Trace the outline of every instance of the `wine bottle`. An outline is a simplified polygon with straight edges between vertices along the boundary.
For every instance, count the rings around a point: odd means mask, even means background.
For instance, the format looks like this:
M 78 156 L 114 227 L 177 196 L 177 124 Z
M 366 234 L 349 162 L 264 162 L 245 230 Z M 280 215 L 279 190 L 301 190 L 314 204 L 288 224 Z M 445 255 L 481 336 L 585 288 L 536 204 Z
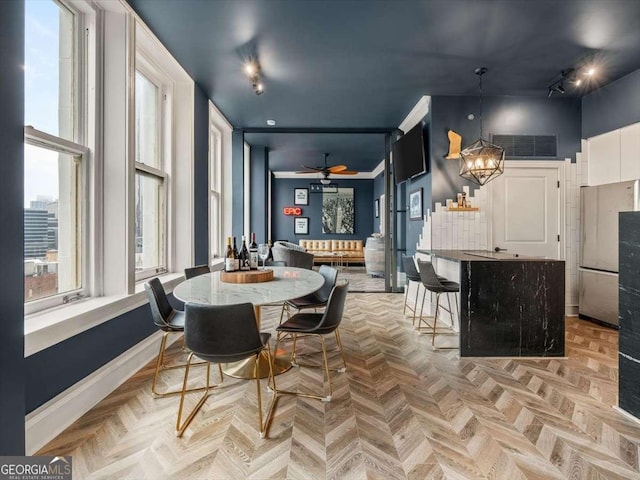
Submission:
M 230 235 L 227 239 L 227 246 L 225 258 L 225 272 L 233 272 L 235 269 L 235 259 L 233 250 L 231 244 L 231 238 Z
M 241 249 L 239 255 L 240 270 L 245 271 L 250 269 L 250 262 L 249 253 L 246 244 L 246 239 L 244 235 L 242 237 L 242 244 Z
M 234 271 L 240 270 L 239 255 L 237 247 L 236 238 L 237 237 L 233 237 L 233 242 L 234 262 Z
M 258 270 L 258 246 L 256 242 L 256 234 L 252 232 L 251 237 L 251 242 L 249 246 L 250 268 L 252 270 Z
M 269 248 L 267 259 L 267 261 L 273 261 L 272 243 L 270 239 L 268 242 Z

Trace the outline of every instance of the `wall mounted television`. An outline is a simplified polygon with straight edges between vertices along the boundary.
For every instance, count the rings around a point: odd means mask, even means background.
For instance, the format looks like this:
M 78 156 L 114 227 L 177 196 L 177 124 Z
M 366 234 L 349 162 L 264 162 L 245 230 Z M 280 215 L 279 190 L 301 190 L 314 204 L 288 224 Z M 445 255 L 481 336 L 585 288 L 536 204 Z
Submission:
M 393 165 L 394 175 L 396 185 L 421 174 L 426 173 L 425 150 L 422 129 L 422 122 L 420 122 L 392 145 Z

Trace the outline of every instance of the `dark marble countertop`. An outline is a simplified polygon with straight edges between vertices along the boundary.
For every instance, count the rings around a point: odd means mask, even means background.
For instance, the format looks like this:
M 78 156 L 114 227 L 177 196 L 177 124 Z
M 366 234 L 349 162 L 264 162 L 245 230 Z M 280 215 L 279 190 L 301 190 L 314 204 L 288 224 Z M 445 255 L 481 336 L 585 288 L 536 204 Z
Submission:
M 550 259 L 543 257 L 537 257 L 502 251 L 498 252 L 481 250 L 434 250 L 418 249 L 417 252 L 431 255 L 455 261 L 561 261 L 554 259 Z

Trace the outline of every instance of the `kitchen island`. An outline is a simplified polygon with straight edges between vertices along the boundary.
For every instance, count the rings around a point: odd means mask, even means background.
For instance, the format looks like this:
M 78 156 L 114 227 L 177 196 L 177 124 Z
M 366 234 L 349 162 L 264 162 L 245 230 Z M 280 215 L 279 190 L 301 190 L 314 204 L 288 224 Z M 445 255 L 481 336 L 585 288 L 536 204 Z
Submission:
M 460 282 L 460 313 L 459 317 L 460 353 L 462 357 L 485 356 L 543 357 L 552 356 L 564 356 L 565 310 L 565 261 L 520 255 L 506 252 L 447 250 L 417 250 L 420 254 L 430 255 L 438 273 L 444 273 L 443 263 L 455 262 L 458 278 L 448 278 Z

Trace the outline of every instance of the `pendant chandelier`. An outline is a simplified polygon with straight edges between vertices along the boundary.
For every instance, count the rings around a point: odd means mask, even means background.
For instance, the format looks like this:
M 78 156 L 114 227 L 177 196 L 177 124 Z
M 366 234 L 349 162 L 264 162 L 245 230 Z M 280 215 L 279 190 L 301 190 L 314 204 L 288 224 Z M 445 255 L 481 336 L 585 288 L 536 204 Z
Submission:
M 465 148 L 460 153 L 460 176 L 481 186 L 485 184 L 503 173 L 504 169 L 505 149 L 482 138 L 482 77 L 487 71 L 487 67 L 479 67 L 473 71 L 479 78 L 479 100 L 480 108 L 479 112 L 480 130 L 480 138 Z

